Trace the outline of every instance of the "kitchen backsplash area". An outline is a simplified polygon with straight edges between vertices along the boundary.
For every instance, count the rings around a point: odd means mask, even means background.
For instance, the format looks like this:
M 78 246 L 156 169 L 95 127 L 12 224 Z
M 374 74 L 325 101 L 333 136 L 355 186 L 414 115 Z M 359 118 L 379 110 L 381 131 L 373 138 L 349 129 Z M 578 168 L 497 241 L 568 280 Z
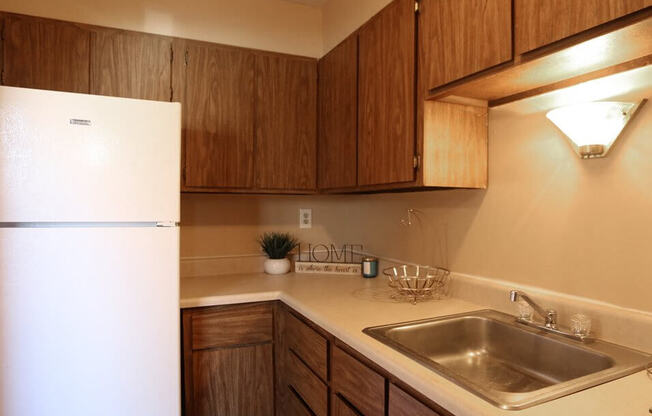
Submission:
M 289 231 L 305 242 L 362 243 L 368 253 L 401 261 L 440 265 L 455 272 L 514 282 L 648 312 L 652 311 L 649 300 L 652 291 L 650 246 L 645 244 L 652 232 L 649 214 L 652 204 L 652 165 L 648 162 L 652 153 L 651 132 L 652 107 L 645 105 L 606 159 L 586 161 L 578 159 L 561 133 L 545 119 L 545 112 L 515 113 L 509 108 L 490 111 L 489 154 L 489 176 L 492 185 L 486 190 L 461 190 L 368 195 L 256 196 L 183 194 L 182 201 L 181 254 L 183 273 L 213 273 L 225 264 L 243 263 L 242 271 L 261 271 L 262 258 L 255 238 L 264 231 Z M 313 229 L 299 229 L 299 208 L 313 208 Z M 407 209 L 414 209 L 417 214 L 410 227 L 405 224 Z M 649 88 L 639 94 L 652 95 Z

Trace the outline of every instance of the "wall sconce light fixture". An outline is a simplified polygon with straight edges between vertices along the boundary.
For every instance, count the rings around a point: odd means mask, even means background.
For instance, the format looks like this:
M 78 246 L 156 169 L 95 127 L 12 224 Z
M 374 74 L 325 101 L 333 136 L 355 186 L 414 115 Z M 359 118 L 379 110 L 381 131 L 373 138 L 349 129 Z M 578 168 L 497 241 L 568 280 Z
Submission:
M 608 152 L 627 124 L 633 117 L 637 111 L 647 100 L 643 100 L 639 103 L 601 101 L 565 106 L 549 111 L 545 116 L 553 123 L 569 138 L 574 149 L 582 159 L 605 157 Z

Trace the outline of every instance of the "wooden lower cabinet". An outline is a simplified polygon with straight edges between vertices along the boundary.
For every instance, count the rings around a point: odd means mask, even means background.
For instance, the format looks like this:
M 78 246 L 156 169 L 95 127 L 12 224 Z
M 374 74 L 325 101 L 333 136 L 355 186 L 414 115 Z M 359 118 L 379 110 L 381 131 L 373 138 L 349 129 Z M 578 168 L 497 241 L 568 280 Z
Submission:
M 313 416 L 314 414 L 303 400 L 299 397 L 297 393 L 292 390 L 288 388 L 288 400 L 283 411 L 275 413 L 279 416 Z
M 331 416 L 358 416 L 361 414 L 356 410 L 349 404 L 339 395 L 333 395 L 331 401 L 332 405 L 332 409 Z
M 400 388 L 393 384 L 390 384 L 389 389 L 388 416 L 439 416 L 441 415 L 420 402 Z
M 183 310 L 182 315 L 183 355 L 183 390 L 184 416 L 274 416 L 274 368 L 273 317 L 274 303 L 255 303 L 253 304 L 222 306 Z
M 403 385 L 390 374 L 280 302 L 261 302 L 248 304 L 189 309 L 182 311 L 183 353 L 183 416 L 449 416 L 453 415 Z
M 251 346 L 203 350 L 193 353 L 192 361 L 193 385 L 192 404 L 192 415 L 197 416 L 257 415 L 264 416 L 274 414 L 273 403 L 273 346 L 269 343 Z
M 333 392 L 345 400 L 354 409 L 365 416 L 383 416 L 385 413 L 385 378 L 368 367 L 337 346 L 332 349 L 331 364 L 332 372 L 331 387 Z

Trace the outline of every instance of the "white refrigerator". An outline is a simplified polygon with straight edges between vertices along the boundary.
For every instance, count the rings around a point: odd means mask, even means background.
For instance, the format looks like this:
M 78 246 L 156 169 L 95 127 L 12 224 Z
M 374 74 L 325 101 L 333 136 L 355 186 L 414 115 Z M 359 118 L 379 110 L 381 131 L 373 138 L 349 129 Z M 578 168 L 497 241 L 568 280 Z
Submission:
M 0 416 L 178 416 L 180 412 L 179 260 L 180 151 L 180 104 L 4 87 L 0 87 Z

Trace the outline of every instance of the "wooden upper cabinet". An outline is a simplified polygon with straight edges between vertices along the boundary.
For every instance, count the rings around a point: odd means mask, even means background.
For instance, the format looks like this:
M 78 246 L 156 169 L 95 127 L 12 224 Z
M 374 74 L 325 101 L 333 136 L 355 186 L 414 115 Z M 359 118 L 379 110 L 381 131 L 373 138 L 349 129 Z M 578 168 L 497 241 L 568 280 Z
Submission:
M 185 50 L 186 56 L 179 59 L 186 59 L 184 91 L 180 99 L 183 105 L 184 123 L 185 187 L 212 188 L 249 188 L 253 186 L 254 114 L 254 56 L 252 52 L 241 49 L 191 42 Z
M 512 19 L 511 14 L 512 0 L 421 0 L 419 16 L 420 69 L 423 74 L 426 89 L 431 89 L 508 61 L 512 58 L 512 35 L 511 31 Z M 533 0 L 544 3 L 548 0 Z
M 255 156 L 256 188 L 268 190 L 295 190 L 300 191 L 316 189 L 316 140 L 317 118 L 317 62 L 313 59 L 284 56 L 273 54 L 261 54 L 256 56 L 256 91 L 255 130 L 256 150 Z
M 318 184 L 320 189 L 326 189 L 352 187 L 357 185 L 357 83 L 357 55 L 358 49 L 356 33 L 348 38 L 325 56 L 319 62 L 319 99 Z
M 521 54 L 562 39 L 652 5 L 652 0 L 518 0 L 514 0 L 515 54 Z
M 89 93 L 90 32 L 77 25 L 70 23 L 24 16 L 6 15 L 4 19 L 3 40 L 3 57 L 4 67 L 2 81 L 2 85 L 21 87 L 82 93 Z
M 415 149 L 415 21 L 414 0 L 394 0 L 359 30 L 359 64 L 358 145 L 358 185 L 388 184 L 414 181 L 415 177 L 414 165 Z
M 165 37 L 140 33 L 108 29 L 100 29 L 93 31 L 91 37 L 91 94 L 164 101 L 169 101 L 171 97 L 171 62 L 172 58 L 171 39 Z

